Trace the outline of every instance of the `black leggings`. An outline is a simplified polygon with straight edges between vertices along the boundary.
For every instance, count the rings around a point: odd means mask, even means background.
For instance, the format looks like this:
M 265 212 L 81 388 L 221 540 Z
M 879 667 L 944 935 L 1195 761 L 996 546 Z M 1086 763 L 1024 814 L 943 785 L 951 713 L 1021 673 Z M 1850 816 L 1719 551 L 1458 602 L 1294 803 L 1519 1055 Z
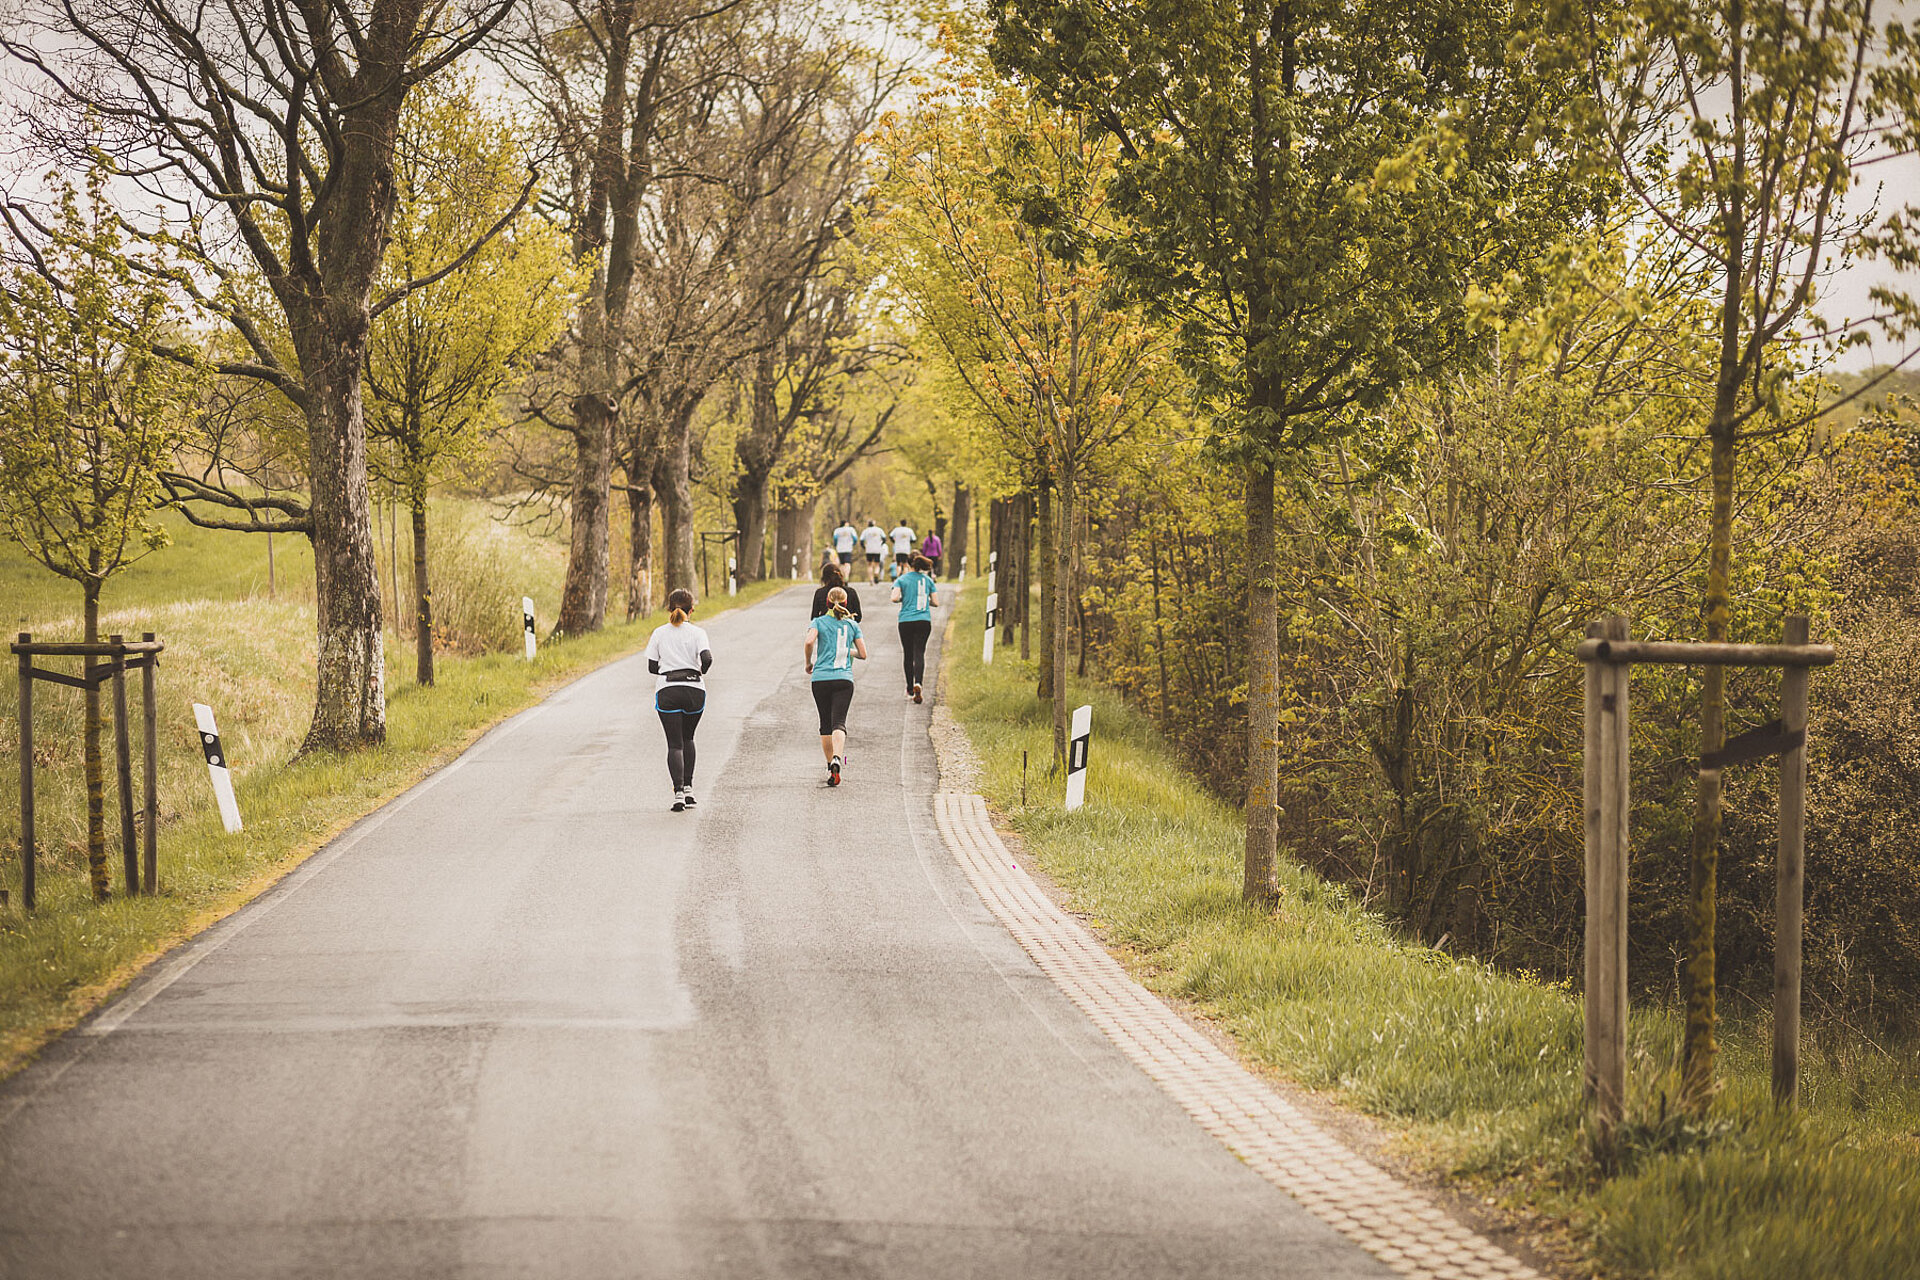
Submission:
M 695 734 L 704 710 L 705 690 L 691 685 L 670 685 L 656 692 L 656 708 L 667 739 L 667 761 L 672 783 L 676 790 L 691 787 L 696 760 Z
M 854 681 L 843 679 L 814 681 L 811 686 L 813 695 L 819 715 L 819 736 L 826 737 L 837 731 L 844 731 L 854 689 Z
M 931 620 L 911 620 L 898 622 L 898 630 L 903 650 L 904 671 L 907 689 L 910 693 L 914 686 L 923 683 L 925 668 L 925 652 L 931 630 Z

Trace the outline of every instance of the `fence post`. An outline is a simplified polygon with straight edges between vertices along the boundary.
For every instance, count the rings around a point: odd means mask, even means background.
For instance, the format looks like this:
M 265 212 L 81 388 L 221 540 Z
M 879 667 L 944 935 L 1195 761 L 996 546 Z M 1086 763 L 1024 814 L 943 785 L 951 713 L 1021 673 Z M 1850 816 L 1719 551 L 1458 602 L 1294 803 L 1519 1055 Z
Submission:
M 35 907 L 36 878 L 35 873 L 35 810 L 34 801 L 32 699 L 33 678 L 31 655 L 24 649 L 32 640 L 31 633 L 21 632 L 18 637 L 22 650 L 19 655 L 19 685 L 18 692 L 20 729 L 22 890 L 23 910 L 30 911 Z
M 112 668 L 115 748 L 117 753 L 116 774 L 120 803 L 120 821 L 123 856 L 124 890 L 128 897 L 138 895 L 140 883 L 139 850 L 135 834 L 130 730 L 126 686 L 126 652 L 121 647 L 112 656 Z M 124 646 L 124 636 L 116 634 L 109 637 L 109 644 Z
M 1790 1108 L 1796 1103 L 1802 962 L 1806 749 L 1804 737 L 1808 722 L 1809 668 L 1791 665 L 1783 669 L 1780 718 L 1783 734 L 1801 738 L 1780 756 L 1778 792 L 1778 831 L 1772 1045 L 1772 1095 L 1777 1106 Z M 1808 617 L 1798 615 L 1786 617 L 1781 642 L 1792 645 L 1808 644 L 1810 629 Z
M 1624 1111 L 1627 1013 L 1626 956 L 1627 912 L 1627 858 L 1630 803 L 1628 693 L 1630 665 L 1596 659 L 1585 664 L 1585 710 L 1584 807 L 1586 888 L 1584 1028 L 1585 1032 L 1584 1087 L 1593 1123 L 1593 1143 L 1603 1160 L 1611 1157 L 1614 1133 Z M 1627 619 L 1614 615 L 1589 626 L 1588 637 L 1624 641 L 1628 635 Z
M 157 738 L 156 669 L 158 652 L 148 652 L 142 671 L 143 716 L 144 849 L 142 886 L 144 893 L 151 895 L 157 893 Z M 154 642 L 157 638 L 154 632 L 143 633 L 143 641 Z

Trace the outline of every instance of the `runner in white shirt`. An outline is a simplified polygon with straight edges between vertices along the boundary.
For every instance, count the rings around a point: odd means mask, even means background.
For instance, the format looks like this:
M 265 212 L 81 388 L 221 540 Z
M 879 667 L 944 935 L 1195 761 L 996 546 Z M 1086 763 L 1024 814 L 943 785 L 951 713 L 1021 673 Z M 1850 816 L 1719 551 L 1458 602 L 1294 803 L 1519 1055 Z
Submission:
M 689 590 L 677 589 L 669 594 L 670 622 L 654 629 L 645 652 L 649 671 L 656 676 L 655 706 L 667 738 L 667 762 L 675 795 L 670 809 L 676 813 L 696 806 L 692 785 L 695 763 L 694 736 L 703 713 L 706 696 L 704 675 L 713 663 L 709 640 L 703 629 L 688 620 L 695 601 Z
M 832 536 L 834 551 L 841 565 L 850 569 L 852 564 L 855 544 L 860 534 L 849 521 L 834 529 Z
M 876 583 L 880 580 L 881 570 L 887 543 L 887 534 L 875 523 L 869 522 L 860 535 L 866 558 L 870 583 Z
M 909 560 L 913 556 L 915 532 L 902 517 L 901 523 L 889 532 L 893 550 L 893 562 L 891 574 L 896 581 L 902 573 L 907 571 Z

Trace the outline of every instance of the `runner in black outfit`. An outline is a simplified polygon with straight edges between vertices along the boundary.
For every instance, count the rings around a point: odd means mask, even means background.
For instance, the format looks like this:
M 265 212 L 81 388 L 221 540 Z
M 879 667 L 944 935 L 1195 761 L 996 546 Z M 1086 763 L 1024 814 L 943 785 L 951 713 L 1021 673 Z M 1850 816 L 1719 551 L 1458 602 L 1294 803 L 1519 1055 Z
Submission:
M 821 586 L 817 588 L 811 606 L 810 619 L 826 615 L 830 608 L 828 599 L 829 593 L 835 587 L 841 587 L 846 593 L 846 607 L 853 620 L 857 622 L 863 618 L 858 593 L 846 583 L 846 571 L 838 564 L 825 564 L 821 572 Z

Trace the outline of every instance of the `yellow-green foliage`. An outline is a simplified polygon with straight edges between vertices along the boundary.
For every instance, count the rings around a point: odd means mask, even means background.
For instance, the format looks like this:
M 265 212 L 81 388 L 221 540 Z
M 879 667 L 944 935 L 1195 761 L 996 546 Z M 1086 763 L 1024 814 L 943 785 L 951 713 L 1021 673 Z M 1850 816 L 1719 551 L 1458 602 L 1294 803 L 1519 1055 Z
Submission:
M 1095 706 L 1086 809 L 1063 813 L 1060 780 L 1029 772 L 1022 806 L 1021 752 L 1044 761 L 1050 737 L 1046 710 L 1031 697 L 1029 671 L 1003 653 L 988 669 L 962 644 L 949 650 L 947 696 L 983 763 L 983 790 L 1020 833 L 1030 859 L 1057 881 L 1149 987 L 1192 1002 L 1229 1032 L 1250 1059 L 1386 1120 L 1409 1159 L 1568 1225 L 1561 1247 L 1609 1276 L 1712 1280 L 1907 1280 L 1920 1275 L 1912 1225 L 1920 1216 L 1920 1054 L 1882 1048 L 1833 1028 L 1808 1037 L 1800 1116 L 1775 1119 L 1768 1094 L 1765 1027 L 1738 1021 L 1726 1031 L 1725 1091 L 1710 1127 L 1668 1117 L 1662 1102 L 1679 1021 L 1660 1009 L 1635 1010 L 1630 1039 L 1634 1083 L 1624 1169 L 1602 1180 L 1586 1159 L 1580 1127 L 1581 1008 L 1571 989 L 1408 942 L 1338 887 L 1287 861 L 1280 867 L 1281 904 L 1270 916 L 1240 901 L 1240 816 L 1187 776 L 1146 718 L 1101 686 L 1076 685 L 1072 700 Z M 971 591 L 956 610 L 958 634 L 977 634 L 984 595 Z

